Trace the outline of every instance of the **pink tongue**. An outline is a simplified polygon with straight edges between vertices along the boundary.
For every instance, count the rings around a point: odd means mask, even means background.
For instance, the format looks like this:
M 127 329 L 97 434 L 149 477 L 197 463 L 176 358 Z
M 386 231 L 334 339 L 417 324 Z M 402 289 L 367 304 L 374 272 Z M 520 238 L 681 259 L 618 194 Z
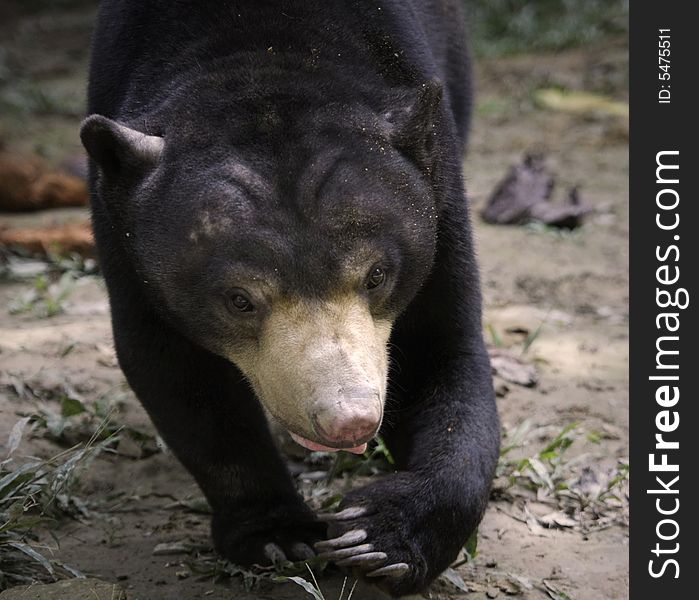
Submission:
M 329 447 L 316 443 L 291 432 L 289 432 L 294 441 L 303 447 L 312 451 L 333 452 L 337 452 L 341 450 L 356 454 L 362 454 L 366 451 L 367 445 L 366 443 L 360 445 L 352 448 L 341 448 L 343 449 Z

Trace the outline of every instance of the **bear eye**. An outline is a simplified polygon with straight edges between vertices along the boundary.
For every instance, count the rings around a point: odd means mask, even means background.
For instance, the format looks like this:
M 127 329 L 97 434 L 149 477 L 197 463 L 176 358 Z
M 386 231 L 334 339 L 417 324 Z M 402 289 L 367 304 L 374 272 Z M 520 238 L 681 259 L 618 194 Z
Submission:
M 228 305 L 233 312 L 238 312 L 249 313 L 254 311 L 255 309 L 254 305 L 248 297 L 246 293 L 241 290 L 233 290 L 228 296 Z
M 386 273 L 384 269 L 378 266 L 374 266 L 369 273 L 366 280 L 365 285 L 366 289 L 370 289 L 369 290 L 377 288 L 382 285 L 385 281 L 386 277 Z

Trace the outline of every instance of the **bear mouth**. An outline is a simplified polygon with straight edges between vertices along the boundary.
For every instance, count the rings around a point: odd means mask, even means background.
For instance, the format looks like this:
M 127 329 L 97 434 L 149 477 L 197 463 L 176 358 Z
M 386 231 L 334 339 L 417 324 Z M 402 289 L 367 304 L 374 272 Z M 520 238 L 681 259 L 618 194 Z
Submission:
M 290 436 L 296 443 L 309 450 L 319 452 L 333 452 L 344 451 L 356 454 L 363 454 L 367 448 L 367 442 L 354 447 L 342 448 L 336 448 L 323 445 L 308 439 L 289 431 Z

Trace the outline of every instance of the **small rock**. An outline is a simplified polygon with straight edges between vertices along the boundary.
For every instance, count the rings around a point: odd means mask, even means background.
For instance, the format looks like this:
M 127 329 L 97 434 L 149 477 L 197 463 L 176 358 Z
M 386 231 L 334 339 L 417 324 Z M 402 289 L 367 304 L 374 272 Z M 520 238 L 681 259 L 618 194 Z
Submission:
M 181 542 L 176 542 L 172 543 L 161 543 L 156 545 L 152 552 L 152 555 L 157 556 L 168 556 L 173 555 L 188 554 L 189 550 L 188 546 Z
M 486 596 L 491 599 L 495 599 L 496 598 L 500 595 L 500 591 L 496 588 L 490 587 L 486 592 Z
M 538 382 L 538 375 L 536 370 L 533 365 L 528 364 L 513 356 L 505 352 L 497 350 L 493 350 L 490 354 L 491 362 L 493 373 L 508 382 L 527 387 L 534 387 Z
M 43 261 L 20 259 L 10 257 L 5 267 L 8 275 L 12 278 L 21 279 L 32 279 L 48 272 L 49 270 L 49 265 Z
M 118 585 L 91 578 L 87 578 L 66 580 L 50 584 L 15 587 L 0 593 L 0 600 L 128 600 L 126 592 Z

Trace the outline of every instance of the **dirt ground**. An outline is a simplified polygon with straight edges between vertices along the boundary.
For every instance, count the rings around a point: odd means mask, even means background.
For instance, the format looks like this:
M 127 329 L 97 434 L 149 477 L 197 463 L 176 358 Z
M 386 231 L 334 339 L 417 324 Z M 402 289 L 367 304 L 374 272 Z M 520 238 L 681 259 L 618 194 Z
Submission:
M 471 198 L 484 291 L 486 335 L 494 350 L 518 357 L 538 372 L 538 384 L 529 388 L 495 377 L 506 446 L 516 432 L 529 428 L 513 456 L 532 457 L 569 424 L 577 424 L 563 466 L 574 476 L 595 474 L 597 482 L 628 459 L 628 131 L 625 120 L 603 113 L 554 111 L 536 104 L 535 91 L 546 88 L 593 92 L 627 100 L 627 40 L 617 39 L 590 47 L 549 54 L 480 60 L 476 72 L 477 98 L 473 131 L 465 167 L 468 193 Z M 156 544 L 183 541 L 207 552 L 208 516 L 192 510 L 190 500 L 200 495 L 191 478 L 169 453 L 122 443 L 115 454 L 102 454 L 83 476 L 78 495 L 87 502 L 87 516 L 62 520 L 51 535 L 40 535 L 48 553 L 86 573 L 123 584 L 132 599 L 256 598 L 285 599 L 309 597 L 297 586 L 261 581 L 252 592 L 246 592 L 240 578 L 214 578 L 196 573 L 202 564 L 193 551 L 185 555 L 153 555 Z M 17 313 L 21 299 L 35 288 L 35 272 L 42 264 L 25 262 L 0 280 L 0 444 L 21 415 L 58 411 L 59 399 L 66 394 L 87 404 L 100 399 L 117 408 L 113 420 L 154 437 L 152 426 L 126 385 L 114 357 L 105 287 L 97 276 L 79 277 L 59 302 L 59 315 L 44 317 L 38 305 Z M 515 493 L 498 485 L 480 528 L 477 558 L 456 568 L 474 600 L 510 596 L 526 599 L 616 600 L 628 597 L 628 512 L 623 494 L 608 519 L 543 526 L 541 516 L 556 508 L 542 491 Z M 0 134 L 7 147 L 20 151 L 38 151 L 55 164 L 78 149 L 77 128 L 81 109 L 91 12 L 67 10 L 49 23 L 38 16 L 1 20 L 0 72 L 26 73 L 21 80 L 0 79 Z M 531 151 L 543 152 L 558 178 L 557 194 L 576 183 L 595 211 L 580 230 L 565 233 L 534 226 L 488 226 L 477 217 L 491 190 L 511 165 Z M 318 480 L 318 467 L 297 461 L 293 466 L 304 494 L 316 506 L 329 492 Z M 22 443 L 15 456 L 49 456 L 62 449 L 38 426 Z M 0 215 L 0 226 L 83 218 L 87 210 L 16 216 Z M 468 594 L 441 580 L 424 597 L 438 599 L 456 598 Z M 338 598 L 343 576 L 328 572 L 320 582 L 327 600 Z M 353 597 L 364 600 L 384 597 L 380 591 L 360 581 Z M 354 484 L 342 478 L 332 489 Z

